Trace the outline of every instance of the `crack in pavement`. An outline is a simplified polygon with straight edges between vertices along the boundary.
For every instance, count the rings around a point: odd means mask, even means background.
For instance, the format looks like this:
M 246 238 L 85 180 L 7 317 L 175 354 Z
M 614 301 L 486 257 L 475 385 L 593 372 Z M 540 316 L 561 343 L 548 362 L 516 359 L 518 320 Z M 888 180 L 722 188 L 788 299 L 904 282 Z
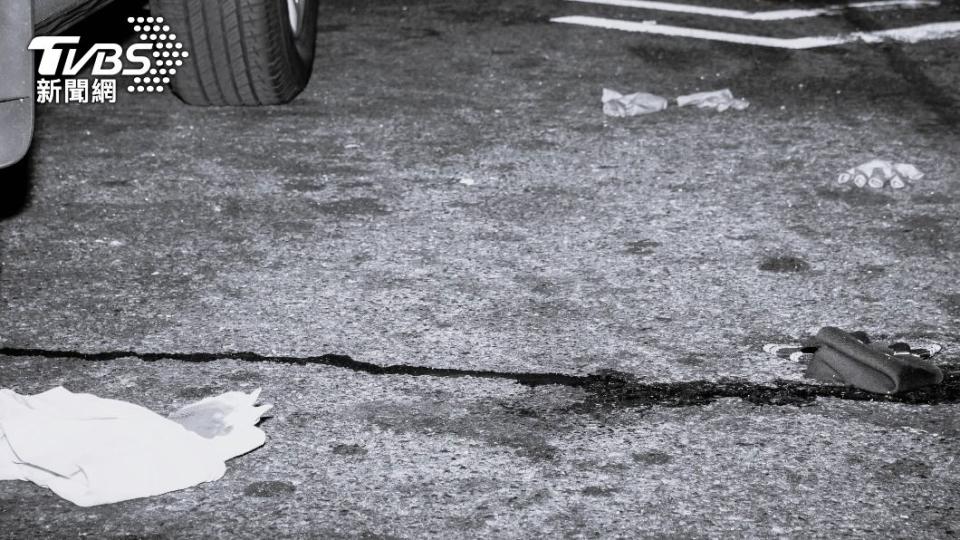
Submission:
M 49 349 L 0 347 L 0 355 L 10 357 L 38 357 L 52 359 L 73 359 L 96 362 L 133 358 L 149 362 L 168 360 L 187 362 L 209 362 L 221 360 L 232 360 L 302 365 L 321 365 L 341 368 L 372 375 L 400 375 L 442 377 L 472 377 L 509 380 L 527 386 L 558 385 L 582 388 L 589 398 L 578 408 L 625 407 L 682 407 L 706 405 L 722 398 L 738 398 L 756 405 L 792 405 L 799 406 L 811 404 L 820 396 L 855 401 L 874 401 L 913 404 L 941 404 L 960 403 L 960 370 L 944 367 L 945 377 L 941 384 L 898 394 L 875 394 L 851 387 L 813 384 L 778 379 L 770 383 L 757 383 L 724 377 L 716 381 L 646 382 L 631 374 L 608 370 L 589 375 L 438 368 L 398 364 L 385 366 L 356 360 L 347 355 L 331 354 L 304 357 L 267 355 L 252 352 L 190 353 L 144 353 L 128 351 L 87 352 Z

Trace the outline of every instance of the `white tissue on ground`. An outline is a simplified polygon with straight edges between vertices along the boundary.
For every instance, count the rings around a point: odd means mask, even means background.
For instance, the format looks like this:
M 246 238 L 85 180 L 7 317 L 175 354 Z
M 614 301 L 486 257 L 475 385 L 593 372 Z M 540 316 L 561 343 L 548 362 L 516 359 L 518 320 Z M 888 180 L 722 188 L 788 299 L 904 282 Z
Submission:
M 729 88 L 716 91 L 701 92 L 677 97 L 677 102 L 678 106 L 683 107 L 692 105 L 701 108 L 709 108 L 722 112 L 728 109 L 743 110 L 749 107 L 749 102 L 744 99 L 735 98 Z
M 664 97 L 642 92 L 638 92 L 625 95 L 605 87 L 602 91 L 601 100 L 604 114 L 613 117 L 626 117 L 652 113 L 666 109 L 669 103 Z
M 26 480 L 50 489 L 60 496 L 80 506 L 91 506 L 156 495 L 219 479 L 226 469 L 224 461 L 262 446 L 266 435 L 255 425 L 270 406 L 254 406 L 260 390 L 249 393 L 231 392 L 184 407 L 166 418 L 136 404 L 68 391 L 61 386 L 36 395 L 21 395 L 9 389 L 0 389 L 0 480 Z
M 668 105 L 668 100 L 660 96 L 643 92 L 638 92 L 624 95 L 614 90 L 603 88 L 601 98 L 604 114 L 613 117 L 626 117 L 652 113 L 666 109 Z M 743 110 L 749 107 L 749 103 L 746 99 L 735 98 L 729 88 L 716 91 L 702 92 L 677 97 L 676 101 L 679 107 L 691 106 L 723 112 L 729 109 Z

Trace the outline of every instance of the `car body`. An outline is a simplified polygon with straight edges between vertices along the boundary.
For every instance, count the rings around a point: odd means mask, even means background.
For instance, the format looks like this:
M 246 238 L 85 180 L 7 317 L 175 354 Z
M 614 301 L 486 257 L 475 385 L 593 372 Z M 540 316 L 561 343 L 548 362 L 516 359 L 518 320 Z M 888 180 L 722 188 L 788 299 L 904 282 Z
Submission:
M 245 0 L 241 2 L 215 2 L 211 0 L 150 0 L 150 11 L 167 27 L 190 28 L 177 37 L 176 50 L 162 51 L 164 56 L 176 57 L 176 67 L 192 62 L 191 69 L 171 69 L 175 60 L 147 60 L 142 62 L 144 73 L 149 66 L 157 83 L 168 84 L 174 93 L 186 104 L 205 106 L 250 106 L 282 104 L 292 99 L 303 89 L 310 77 L 314 54 L 318 0 Z M 0 0 L 0 168 L 16 163 L 26 154 L 32 138 L 36 88 L 33 56 L 28 47 L 34 37 L 61 33 L 115 0 Z M 153 56 L 159 58 L 162 47 L 173 47 L 173 33 L 169 43 L 151 44 Z M 231 47 L 222 46 L 229 40 Z
M 34 107 L 34 80 L 33 57 L 27 47 L 34 34 L 52 34 L 57 33 L 108 4 L 111 0 L 37 0 L 30 2 L 19 0 L 0 0 L 0 168 L 9 165 L 21 159 L 28 149 L 32 138 Z

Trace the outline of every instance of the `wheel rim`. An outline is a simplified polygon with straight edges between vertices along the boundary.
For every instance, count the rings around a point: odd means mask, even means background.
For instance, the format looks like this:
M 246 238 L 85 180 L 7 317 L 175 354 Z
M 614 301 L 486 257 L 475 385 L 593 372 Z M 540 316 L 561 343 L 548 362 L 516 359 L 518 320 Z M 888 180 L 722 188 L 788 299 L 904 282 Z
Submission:
M 305 0 L 287 0 L 288 12 L 290 25 L 294 35 L 298 35 L 302 26 Z

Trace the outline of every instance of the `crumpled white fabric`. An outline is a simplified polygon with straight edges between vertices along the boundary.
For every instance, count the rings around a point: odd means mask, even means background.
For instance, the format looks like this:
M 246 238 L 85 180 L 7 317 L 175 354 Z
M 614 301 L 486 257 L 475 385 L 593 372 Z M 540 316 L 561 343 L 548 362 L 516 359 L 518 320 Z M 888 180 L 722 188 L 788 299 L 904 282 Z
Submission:
M 749 103 L 746 99 L 735 98 L 729 88 L 715 91 L 702 92 L 681 96 L 676 99 L 678 106 L 682 107 L 692 105 L 702 108 L 709 108 L 722 112 L 728 109 L 743 110 L 749 107 Z
M 271 405 L 254 406 L 260 392 L 230 392 L 186 406 L 165 418 L 143 407 L 123 401 L 101 398 L 91 394 L 72 393 L 61 386 L 36 395 L 21 395 L 9 389 L 0 389 L 0 480 L 27 480 L 50 489 L 60 496 L 80 506 L 91 506 L 156 495 L 219 479 L 226 470 L 225 461 L 261 446 L 265 441 L 265 433 L 254 425 Z
M 604 114 L 613 117 L 626 117 L 652 113 L 666 109 L 669 102 L 663 97 L 643 92 L 638 92 L 624 95 L 614 90 L 603 88 L 601 99 Z
M 638 92 L 625 95 L 613 90 L 604 87 L 601 98 L 604 115 L 618 117 L 626 117 L 652 113 L 666 109 L 669 103 L 667 99 L 657 95 L 642 92 Z M 743 110 L 749 107 L 749 103 L 746 99 L 735 98 L 729 88 L 716 91 L 702 92 L 676 97 L 677 106 L 683 107 L 692 105 L 701 108 L 713 109 L 722 112 L 728 109 Z

